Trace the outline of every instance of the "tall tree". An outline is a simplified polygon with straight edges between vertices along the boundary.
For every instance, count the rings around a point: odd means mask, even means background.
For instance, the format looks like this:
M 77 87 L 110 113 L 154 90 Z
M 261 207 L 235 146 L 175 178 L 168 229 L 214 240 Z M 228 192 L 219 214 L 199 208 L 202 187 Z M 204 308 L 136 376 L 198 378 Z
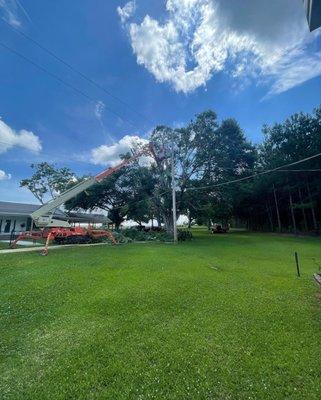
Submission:
M 265 229 L 272 224 L 267 222 L 267 218 L 271 220 L 274 227 L 279 230 L 296 231 L 307 231 L 312 230 L 317 231 L 320 218 L 320 200 L 321 190 L 320 181 L 321 157 L 316 157 L 301 164 L 257 178 L 255 181 L 251 182 L 252 190 L 242 199 L 243 205 L 247 203 L 251 206 L 246 218 L 251 225 L 259 229 Z M 256 168 L 257 172 L 278 167 L 287 164 L 321 153 L 321 108 L 319 107 L 311 114 L 298 113 L 293 115 L 282 123 L 263 127 L 264 141 L 259 148 L 259 158 Z M 266 204 L 271 204 L 267 208 Z

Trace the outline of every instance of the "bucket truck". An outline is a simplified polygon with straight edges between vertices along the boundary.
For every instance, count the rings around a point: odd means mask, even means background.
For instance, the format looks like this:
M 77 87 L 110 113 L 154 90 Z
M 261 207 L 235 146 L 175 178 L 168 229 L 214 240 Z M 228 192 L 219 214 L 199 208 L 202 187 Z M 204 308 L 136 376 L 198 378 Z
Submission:
M 149 143 L 136 152 L 132 157 L 125 159 L 117 165 L 106 170 L 77 184 L 43 205 L 31 214 L 32 224 L 40 229 L 22 232 L 10 246 L 14 248 L 20 240 L 28 239 L 31 240 L 46 240 L 45 248 L 42 254 L 47 256 L 49 243 L 53 241 L 58 244 L 72 244 L 89 243 L 98 238 L 106 237 L 110 239 L 114 245 L 117 243 L 111 232 L 104 230 L 96 230 L 89 226 L 88 228 L 78 227 L 74 227 L 67 221 L 58 220 L 54 218 L 54 211 L 66 202 L 97 183 L 101 182 L 105 179 L 124 167 L 128 165 L 142 156 L 147 156 L 152 155 L 156 157 L 153 146 Z

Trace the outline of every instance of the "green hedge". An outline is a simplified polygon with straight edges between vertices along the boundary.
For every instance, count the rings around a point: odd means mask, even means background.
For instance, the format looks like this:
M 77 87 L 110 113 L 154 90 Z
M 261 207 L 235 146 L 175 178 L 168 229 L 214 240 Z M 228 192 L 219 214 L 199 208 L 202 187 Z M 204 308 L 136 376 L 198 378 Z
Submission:
M 169 235 L 164 231 L 159 232 L 151 231 L 147 232 L 139 230 L 135 228 L 130 228 L 122 230 L 119 233 L 125 237 L 132 240 L 133 241 L 156 241 L 165 242 L 172 241 L 172 239 L 171 235 Z
M 153 242 L 151 241 L 160 242 L 173 242 L 173 237 L 164 231 L 159 232 L 155 231 L 150 231 L 146 232 L 135 228 L 129 228 L 112 232 L 115 239 L 118 243 L 129 243 L 134 241 L 139 242 L 139 241 L 144 242 Z M 193 236 L 189 230 L 178 230 L 178 240 L 181 241 L 191 240 Z M 110 238 L 100 238 L 95 240 L 95 242 L 110 242 Z

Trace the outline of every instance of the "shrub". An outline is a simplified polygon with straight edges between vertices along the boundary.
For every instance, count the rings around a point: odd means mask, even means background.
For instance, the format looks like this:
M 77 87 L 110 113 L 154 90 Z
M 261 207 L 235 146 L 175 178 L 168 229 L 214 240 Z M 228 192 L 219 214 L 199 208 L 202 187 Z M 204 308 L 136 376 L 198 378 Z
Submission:
M 191 240 L 193 237 L 192 232 L 188 230 L 178 230 L 178 240 L 180 241 Z
M 159 241 L 161 242 L 172 241 L 172 237 L 169 235 L 164 231 L 157 232 L 153 231 L 147 231 L 141 230 L 134 228 L 130 228 L 128 229 L 122 230 L 121 233 L 124 237 L 128 238 L 134 241 Z
M 131 238 L 124 236 L 121 232 L 117 231 L 116 231 L 112 232 L 112 233 L 117 243 L 129 243 L 133 241 Z

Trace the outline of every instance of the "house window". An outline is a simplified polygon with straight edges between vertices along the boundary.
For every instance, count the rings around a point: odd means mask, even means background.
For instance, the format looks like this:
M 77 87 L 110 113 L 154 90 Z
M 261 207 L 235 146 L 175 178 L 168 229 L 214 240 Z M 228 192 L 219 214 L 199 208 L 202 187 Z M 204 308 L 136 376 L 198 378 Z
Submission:
M 10 232 L 11 220 L 6 220 L 4 228 L 4 233 L 8 233 Z

